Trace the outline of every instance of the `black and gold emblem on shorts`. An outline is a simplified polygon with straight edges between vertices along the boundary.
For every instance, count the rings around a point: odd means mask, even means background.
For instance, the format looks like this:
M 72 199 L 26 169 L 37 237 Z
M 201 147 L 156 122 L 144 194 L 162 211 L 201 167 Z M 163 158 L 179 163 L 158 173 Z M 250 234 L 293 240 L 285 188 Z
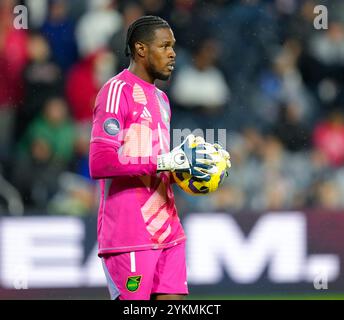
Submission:
M 141 282 L 142 277 L 141 275 L 139 276 L 129 276 L 126 283 L 126 287 L 128 291 L 133 292 L 137 291 Z

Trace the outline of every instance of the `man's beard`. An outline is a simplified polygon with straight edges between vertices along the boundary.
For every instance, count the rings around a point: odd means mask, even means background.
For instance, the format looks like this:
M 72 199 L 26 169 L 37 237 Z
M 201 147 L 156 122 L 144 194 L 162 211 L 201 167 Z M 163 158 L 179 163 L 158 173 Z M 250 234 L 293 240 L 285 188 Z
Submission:
M 165 81 L 169 79 L 170 77 L 170 75 L 168 74 L 164 74 L 160 72 L 157 70 L 156 69 L 153 65 L 154 64 L 150 64 L 149 73 L 154 79 L 155 81 L 156 79 Z

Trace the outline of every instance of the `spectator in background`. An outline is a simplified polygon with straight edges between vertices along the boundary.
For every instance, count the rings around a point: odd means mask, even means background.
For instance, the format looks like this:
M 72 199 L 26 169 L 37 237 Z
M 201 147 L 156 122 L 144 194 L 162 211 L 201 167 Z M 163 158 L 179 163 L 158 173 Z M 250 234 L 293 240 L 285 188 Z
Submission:
M 303 56 L 300 63 L 300 68 L 304 79 L 307 84 L 314 92 L 324 106 L 323 114 L 326 115 L 328 109 L 335 104 L 341 99 L 340 103 L 344 103 L 343 95 L 341 95 L 344 82 L 343 78 L 344 66 L 344 25 L 342 21 L 334 19 L 332 14 L 329 24 L 328 30 L 314 32 L 312 36 L 308 41 L 308 45 Z
M 261 173 L 262 175 L 260 157 L 259 155 L 264 144 L 264 137 L 254 128 L 245 128 L 242 133 L 231 132 L 228 137 L 228 147 L 231 152 L 231 161 L 234 168 L 236 169 L 231 172 L 229 177 L 217 192 L 209 196 L 208 203 L 202 204 L 206 210 L 211 211 L 213 207 L 217 210 L 230 210 L 230 212 L 236 212 L 245 209 L 253 209 L 252 201 L 260 191 L 262 187 Z M 207 199 L 208 197 L 203 197 Z
M 274 53 L 275 48 L 279 43 L 279 36 L 277 20 L 271 3 L 254 0 L 253 1 L 237 0 L 239 1 L 230 1 L 220 10 L 216 16 L 211 19 L 211 24 L 212 36 L 219 40 L 222 45 L 222 53 L 220 56 L 219 66 L 224 73 L 232 93 L 228 120 L 231 128 L 238 130 L 242 127 L 259 124 L 261 121 L 254 112 L 256 105 L 256 99 L 254 95 L 257 89 L 258 78 L 261 73 L 269 64 Z
M 328 30 L 321 32 L 314 33 L 309 42 L 309 49 L 313 56 L 321 63 L 329 66 L 333 66 L 337 65 L 344 66 L 344 27 L 341 21 L 332 20 L 329 24 Z
M 18 3 L 14 0 L 4 0 L 0 2 L 0 163 L 9 161 L 13 136 L 15 111 L 15 107 L 22 103 L 23 95 L 23 84 L 22 73 L 28 59 L 27 50 L 27 34 L 25 30 L 18 30 L 13 27 L 13 8 Z
M 330 165 L 336 168 L 344 165 L 344 117 L 343 112 L 338 110 L 331 112 L 329 116 L 324 120 L 319 122 L 315 127 L 313 133 L 313 143 L 315 148 L 324 154 L 328 161 Z
M 89 181 L 91 184 L 95 184 L 95 181 L 90 178 L 89 167 L 89 143 L 91 135 L 91 129 L 88 123 L 84 123 L 82 124 L 77 124 L 75 130 L 76 134 L 75 143 L 75 156 L 73 159 L 72 167 L 72 171 Z
M 145 15 L 151 15 L 160 16 L 164 18 L 166 13 L 165 8 L 166 10 L 166 2 L 168 1 L 160 0 L 140 0 L 139 2 L 143 9 L 145 13 Z
M 91 54 L 83 59 L 72 67 L 67 77 L 65 91 L 68 103 L 70 103 L 73 119 L 78 123 L 88 122 L 91 126 L 93 110 L 95 99 L 99 90 L 106 80 L 112 77 L 113 73 L 116 68 L 115 64 L 116 62 L 113 54 L 105 50 L 99 50 Z
M 290 156 L 283 146 L 280 140 L 276 137 L 272 135 L 266 135 L 264 138 L 264 142 L 259 150 L 261 162 L 255 176 L 257 189 L 253 195 L 251 205 L 255 210 L 275 210 L 285 208 L 290 208 L 293 200 L 294 194 L 296 190 L 293 178 L 289 173 L 291 164 L 289 160 Z
M 279 107 L 279 115 L 277 121 L 272 128 L 273 133 L 280 139 L 286 149 L 290 151 L 295 152 L 301 151 L 309 148 L 310 142 L 310 128 L 302 120 L 300 109 L 298 106 L 292 103 L 288 103 L 290 104 L 285 104 Z
M 58 162 L 67 167 L 73 156 L 75 134 L 74 126 L 69 116 L 67 104 L 63 98 L 59 97 L 53 97 L 47 101 L 41 114 L 37 116 L 29 126 L 21 142 L 20 147 L 22 151 L 28 151 L 31 142 L 37 138 L 40 138 L 47 142 L 52 153 L 54 161 Z
M 129 65 L 129 59 L 125 55 L 124 51 L 125 51 L 124 45 L 126 38 L 127 30 L 131 23 L 140 17 L 144 15 L 144 11 L 141 5 L 133 1 L 129 1 L 124 4 L 123 11 L 123 22 L 122 26 L 111 38 L 109 42 L 109 47 L 115 55 L 117 60 L 117 71 L 114 71 L 114 74 L 121 71 Z
M 297 65 L 300 51 L 299 43 L 293 39 L 288 39 L 282 46 L 281 50 L 273 60 L 273 69 L 281 84 L 279 95 L 280 101 L 285 101 L 298 107 L 298 111 L 302 120 L 303 121 L 311 119 L 312 113 L 316 113 L 315 106 L 309 95 L 309 93 L 303 82 L 303 80 Z
M 165 14 L 173 27 L 175 37 L 178 39 L 177 44 L 179 47 L 189 51 L 195 49 L 205 36 L 206 37 L 211 38 L 211 33 L 207 18 L 208 13 L 201 12 L 200 9 L 203 5 L 195 0 L 174 0 L 166 3 Z
M 76 30 L 77 41 L 80 54 L 84 57 L 86 57 L 101 49 L 105 48 L 108 44 L 111 37 L 122 28 L 122 17 L 117 8 L 117 0 L 88 0 L 88 10 L 80 19 L 77 25 Z
M 223 117 L 223 113 L 226 105 L 229 100 L 230 92 L 223 74 L 216 66 L 216 61 L 219 55 L 219 50 L 218 43 L 211 39 L 204 39 L 200 43 L 198 48 L 194 51 L 192 64 L 184 67 L 178 71 L 171 90 L 172 98 L 175 104 L 184 109 L 193 112 L 186 115 L 188 117 L 198 118 L 199 125 L 203 128 L 209 128 L 216 127 L 214 121 L 219 120 L 219 116 Z
M 333 179 L 325 179 L 325 180 L 317 182 L 314 187 L 314 196 L 312 204 L 314 208 L 320 209 L 331 210 L 339 210 L 344 204 L 342 195 L 340 190 L 337 185 Z
M 22 102 L 23 90 L 22 72 L 28 60 L 27 47 L 27 32 L 22 29 L 15 29 L 13 26 L 13 9 L 16 3 L 16 0 L 3 0 L 0 4 L 0 79 L 1 83 L 0 90 L 0 106 L 14 106 Z
M 272 60 L 271 67 L 263 72 L 259 80 L 260 91 L 255 96 L 255 107 L 251 112 L 257 114 L 259 120 L 267 126 L 273 125 L 277 120 L 280 113 L 280 107 L 284 105 L 292 105 L 296 107 L 300 122 L 305 123 L 309 121 L 313 121 L 317 113 L 317 105 L 305 86 L 301 75 L 297 66 L 298 57 L 300 52 L 299 43 L 292 39 L 288 39 L 284 44 Z
M 245 196 L 244 191 L 230 183 L 227 183 L 222 186 L 216 192 L 212 193 L 208 196 L 208 202 L 210 202 L 210 206 L 209 210 L 217 212 L 225 212 L 229 211 L 233 214 L 243 209 L 245 205 Z
M 54 60 L 65 73 L 78 59 L 78 53 L 75 36 L 75 28 L 74 21 L 69 18 L 68 13 L 68 2 L 65 0 L 49 0 L 49 8 L 48 17 L 40 29 L 41 33 L 47 38 L 52 51 L 52 56 Z
M 272 10 L 268 10 L 268 4 L 255 0 L 248 1 L 244 0 L 240 0 L 225 6 L 221 13 L 214 22 L 214 36 L 222 42 L 224 46 L 223 54 L 221 56 L 222 65 L 229 79 L 229 84 L 233 90 L 243 95 L 247 94 L 247 85 L 253 81 L 269 61 L 278 42 L 278 28 L 276 19 Z
M 65 95 L 70 106 L 76 132 L 75 149 L 75 156 L 73 160 L 73 168 L 75 172 L 89 180 L 88 156 L 89 154 L 89 141 L 91 132 L 93 109 L 97 94 L 102 85 L 113 75 L 116 68 L 116 60 L 114 55 L 110 52 L 106 50 L 100 50 L 88 56 L 72 67 L 66 79 Z
M 47 206 L 47 213 L 54 215 L 63 215 L 84 216 L 94 214 L 97 210 L 97 192 L 95 183 L 79 175 L 69 172 L 62 172 L 58 178 L 58 191 L 49 202 Z
M 48 10 L 48 1 L 50 0 L 23 0 L 24 4 L 27 8 L 29 13 L 29 29 L 37 30 L 40 29 L 46 19 L 47 14 Z
M 51 53 L 49 45 L 44 37 L 40 33 L 34 32 L 29 33 L 28 48 L 29 62 L 26 66 L 23 73 L 25 92 L 23 105 L 18 110 L 16 125 L 17 129 L 16 136 L 20 137 L 32 119 L 36 117 L 41 111 L 45 103 L 51 96 L 55 96 L 58 94 L 62 94 L 62 73 L 60 68 L 55 63 L 51 61 Z
M 74 127 L 69 117 L 66 102 L 61 98 L 58 97 L 49 99 L 44 107 L 42 114 L 37 117 L 29 126 L 18 146 L 18 151 L 13 170 L 13 180 L 15 185 L 25 197 L 24 199 L 27 203 L 39 208 L 44 208 L 47 202 L 56 191 L 57 187 L 56 177 L 62 172 L 68 168 L 74 155 L 74 144 L 75 138 Z
M 293 38 L 299 42 L 302 47 L 306 45 L 309 38 L 315 30 L 313 24 L 315 16 L 314 11 L 315 6 L 317 5 L 314 0 L 305 0 L 301 3 L 298 1 L 291 0 L 293 1 L 285 1 L 287 7 L 289 3 L 290 5 L 289 12 L 284 12 L 279 22 L 281 32 L 283 33 L 283 41 L 289 38 Z M 284 0 L 276 0 L 275 4 L 278 10 L 281 11 L 281 5 Z M 284 18 L 287 16 L 287 19 Z

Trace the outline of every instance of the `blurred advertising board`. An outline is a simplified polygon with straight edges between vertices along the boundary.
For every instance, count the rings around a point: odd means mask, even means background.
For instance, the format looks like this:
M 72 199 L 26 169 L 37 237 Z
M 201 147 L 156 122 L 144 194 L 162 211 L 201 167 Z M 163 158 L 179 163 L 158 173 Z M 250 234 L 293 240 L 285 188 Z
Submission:
M 281 293 L 314 293 L 320 290 L 331 292 L 344 292 L 344 277 L 341 271 L 344 257 L 344 214 L 325 212 L 271 212 L 260 214 L 245 213 L 233 215 L 226 213 L 191 213 L 184 216 L 182 220 L 188 238 L 187 245 L 188 278 L 190 290 L 193 294 L 258 294 Z M 52 298 L 68 293 L 70 297 L 77 297 L 81 292 L 106 294 L 106 283 L 100 261 L 97 255 L 96 228 L 96 215 L 87 218 L 47 216 L 29 216 L 25 217 L 0 217 L 0 299 L 23 297 L 47 297 L 47 291 Z

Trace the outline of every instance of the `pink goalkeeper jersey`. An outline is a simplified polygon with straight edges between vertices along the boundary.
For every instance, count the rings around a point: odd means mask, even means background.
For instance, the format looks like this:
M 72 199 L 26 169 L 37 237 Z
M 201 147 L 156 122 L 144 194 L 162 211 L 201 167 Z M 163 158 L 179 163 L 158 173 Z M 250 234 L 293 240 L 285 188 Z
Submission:
M 170 120 L 170 109 L 167 96 L 152 84 L 146 82 L 125 69 L 106 83 L 98 94 L 95 105 L 90 147 L 90 172 L 92 177 L 100 180 L 101 197 L 98 214 L 98 232 L 99 254 L 163 248 L 175 245 L 185 240 L 185 235 L 177 214 L 171 183 L 170 173 L 156 173 L 156 159 L 158 154 L 169 152 L 170 140 L 169 128 Z

